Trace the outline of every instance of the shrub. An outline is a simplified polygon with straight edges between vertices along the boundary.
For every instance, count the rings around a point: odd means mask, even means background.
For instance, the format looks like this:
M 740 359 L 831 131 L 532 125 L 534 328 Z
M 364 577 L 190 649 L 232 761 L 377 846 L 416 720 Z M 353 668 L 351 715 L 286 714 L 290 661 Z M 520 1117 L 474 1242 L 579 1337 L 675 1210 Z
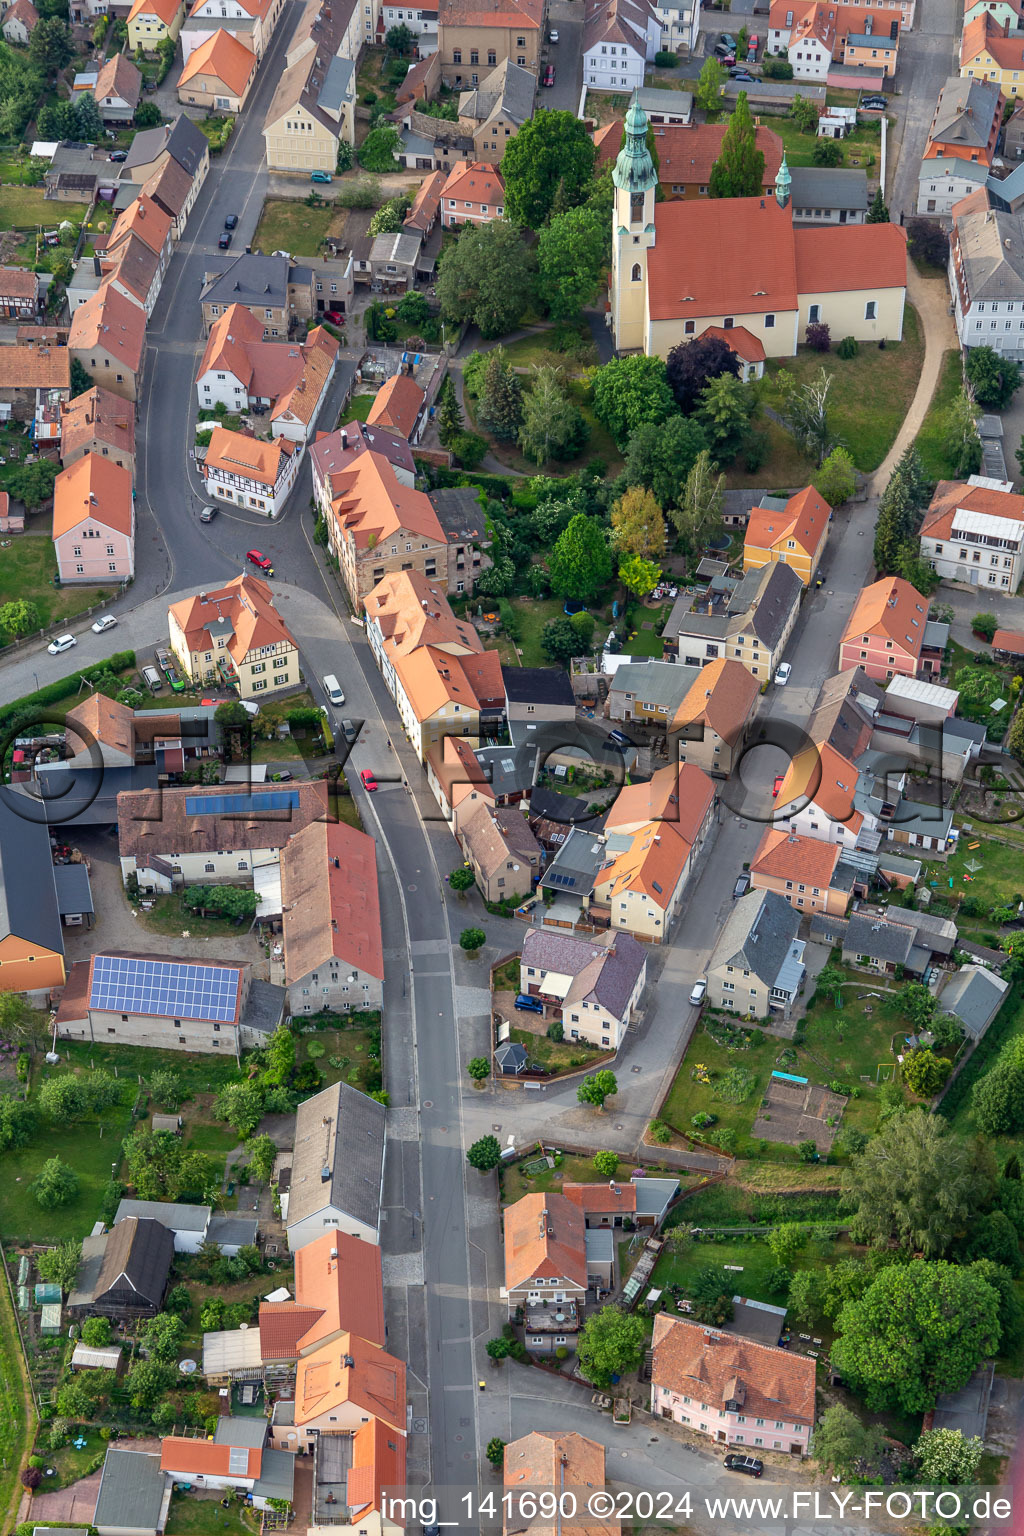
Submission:
M 667 51 L 660 51 L 656 53 L 654 61 L 656 67 L 663 68 L 674 68 L 678 62 L 678 58 L 675 53 Z
M 829 326 L 823 322 L 814 322 L 807 325 L 805 340 L 807 344 L 812 350 L 822 353 L 829 352 L 831 343 Z
M 554 1020 L 548 1027 L 546 1031 L 547 1037 L 555 1043 L 560 1043 L 564 1037 L 564 1026 L 560 1020 Z
M 858 355 L 859 351 L 859 343 L 853 336 L 846 336 L 839 343 L 837 349 L 837 354 L 840 359 L 845 360 L 850 360 Z

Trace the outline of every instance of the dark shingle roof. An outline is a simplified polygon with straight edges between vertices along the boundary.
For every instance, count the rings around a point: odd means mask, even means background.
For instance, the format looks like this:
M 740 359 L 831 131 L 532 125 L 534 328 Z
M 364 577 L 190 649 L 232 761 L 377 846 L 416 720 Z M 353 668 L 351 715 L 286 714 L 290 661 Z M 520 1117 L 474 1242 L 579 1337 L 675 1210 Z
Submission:
M 220 276 L 213 279 L 202 295 L 202 300 L 227 305 L 238 303 L 245 305 L 258 304 L 273 308 L 284 308 L 287 303 L 288 279 L 290 263 L 287 257 L 243 253 L 227 266 Z
M 751 891 L 734 903 L 709 962 L 709 971 L 728 964 L 748 969 L 769 987 L 774 984 L 800 924 L 800 916 L 782 896 L 767 890 Z
M 0 939 L 13 935 L 41 949 L 49 949 L 61 955 L 64 951 L 60 915 L 47 828 L 45 824 L 16 814 L 5 794 L 0 800 Z
M 507 699 L 511 702 L 520 703 L 527 702 L 568 706 L 574 706 L 575 702 L 570 679 L 566 672 L 554 668 L 502 667 L 502 673 Z
M 158 1528 L 166 1482 L 159 1453 L 129 1450 L 111 1447 L 106 1452 L 93 1521 L 97 1526 L 121 1530 L 154 1530 Z
M 843 945 L 844 951 L 867 956 L 877 960 L 904 965 L 914 945 L 914 930 L 857 913 L 851 917 Z
M 792 201 L 794 208 L 839 209 L 866 211 L 868 204 L 866 171 L 854 168 L 794 167 L 790 170 L 792 186 Z
M 288 1220 L 289 1228 L 331 1205 L 375 1229 L 379 1223 L 384 1154 L 386 1112 L 384 1106 L 341 1081 L 300 1104 L 297 1113 Z M 325 1167 L 330 1175 L 325 1181 L 321 1176 Z

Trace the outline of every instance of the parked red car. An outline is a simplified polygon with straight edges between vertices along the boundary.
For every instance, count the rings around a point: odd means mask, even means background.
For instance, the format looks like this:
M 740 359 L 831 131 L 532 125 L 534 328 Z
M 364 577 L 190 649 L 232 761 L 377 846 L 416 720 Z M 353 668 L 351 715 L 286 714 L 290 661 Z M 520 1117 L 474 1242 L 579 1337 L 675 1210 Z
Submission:
M 555 69 L 553 65 L 548 65 L 545 70 L 541 83 L 545 87 L 552 87 L 555 83 Z
M 363 769 L 360 773 L 360 778 L 364 788 L 368 792 L 375 792 L 378 788 L 378 784 L 372 771 Z
M 247 561 L 251 563 L 268 575 L 274 575 L 274 568 L 271 560 L 256 549 L 253 549 L 248 552 L 246 557 Z
M 784 775 L 780 774 L 774 778 L 772 790 L 772 798 L 777 798 L 784 781 Z

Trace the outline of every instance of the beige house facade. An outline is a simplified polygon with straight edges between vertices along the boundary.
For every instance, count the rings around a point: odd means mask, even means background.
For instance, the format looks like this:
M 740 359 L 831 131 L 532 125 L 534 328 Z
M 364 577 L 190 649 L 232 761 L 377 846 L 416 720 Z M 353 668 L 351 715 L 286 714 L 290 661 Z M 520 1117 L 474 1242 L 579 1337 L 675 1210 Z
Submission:
M 449 88 L 464 90 L 476 87 L 488 73 L 506 60 L 539 76 L 542 37 L 546 10 L 544 0 L 506 0 L 502 6 L 490 7 L 481 0 L 441 0 L 438 9 L 439 54 L 442 83 Z

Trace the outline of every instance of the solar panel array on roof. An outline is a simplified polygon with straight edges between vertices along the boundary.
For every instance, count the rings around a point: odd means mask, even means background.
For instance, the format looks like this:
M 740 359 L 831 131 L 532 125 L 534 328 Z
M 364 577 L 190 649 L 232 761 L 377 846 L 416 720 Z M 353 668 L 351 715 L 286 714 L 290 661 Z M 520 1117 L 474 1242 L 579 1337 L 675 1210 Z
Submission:
M 554 872 L 548 876 L 551 884 L 563 887 L 570 888 L 574 887 L 576 883 L 576 875 L 571 876 L 560 872 Z
M 254 812 L 293 809 L 299 805 L 299 793 L 295 790 L 275 790 L 250 793 L 219 794 L 187 796 L 185 802 L 186 815 L 211 814 L 230 816 L 243 816 Z
M 237 1007 L 240 972 L 224 967 L 100 955 L 94 957 L 89 1006 L 99 1010 L 229 1022 L 234 1020 Z

